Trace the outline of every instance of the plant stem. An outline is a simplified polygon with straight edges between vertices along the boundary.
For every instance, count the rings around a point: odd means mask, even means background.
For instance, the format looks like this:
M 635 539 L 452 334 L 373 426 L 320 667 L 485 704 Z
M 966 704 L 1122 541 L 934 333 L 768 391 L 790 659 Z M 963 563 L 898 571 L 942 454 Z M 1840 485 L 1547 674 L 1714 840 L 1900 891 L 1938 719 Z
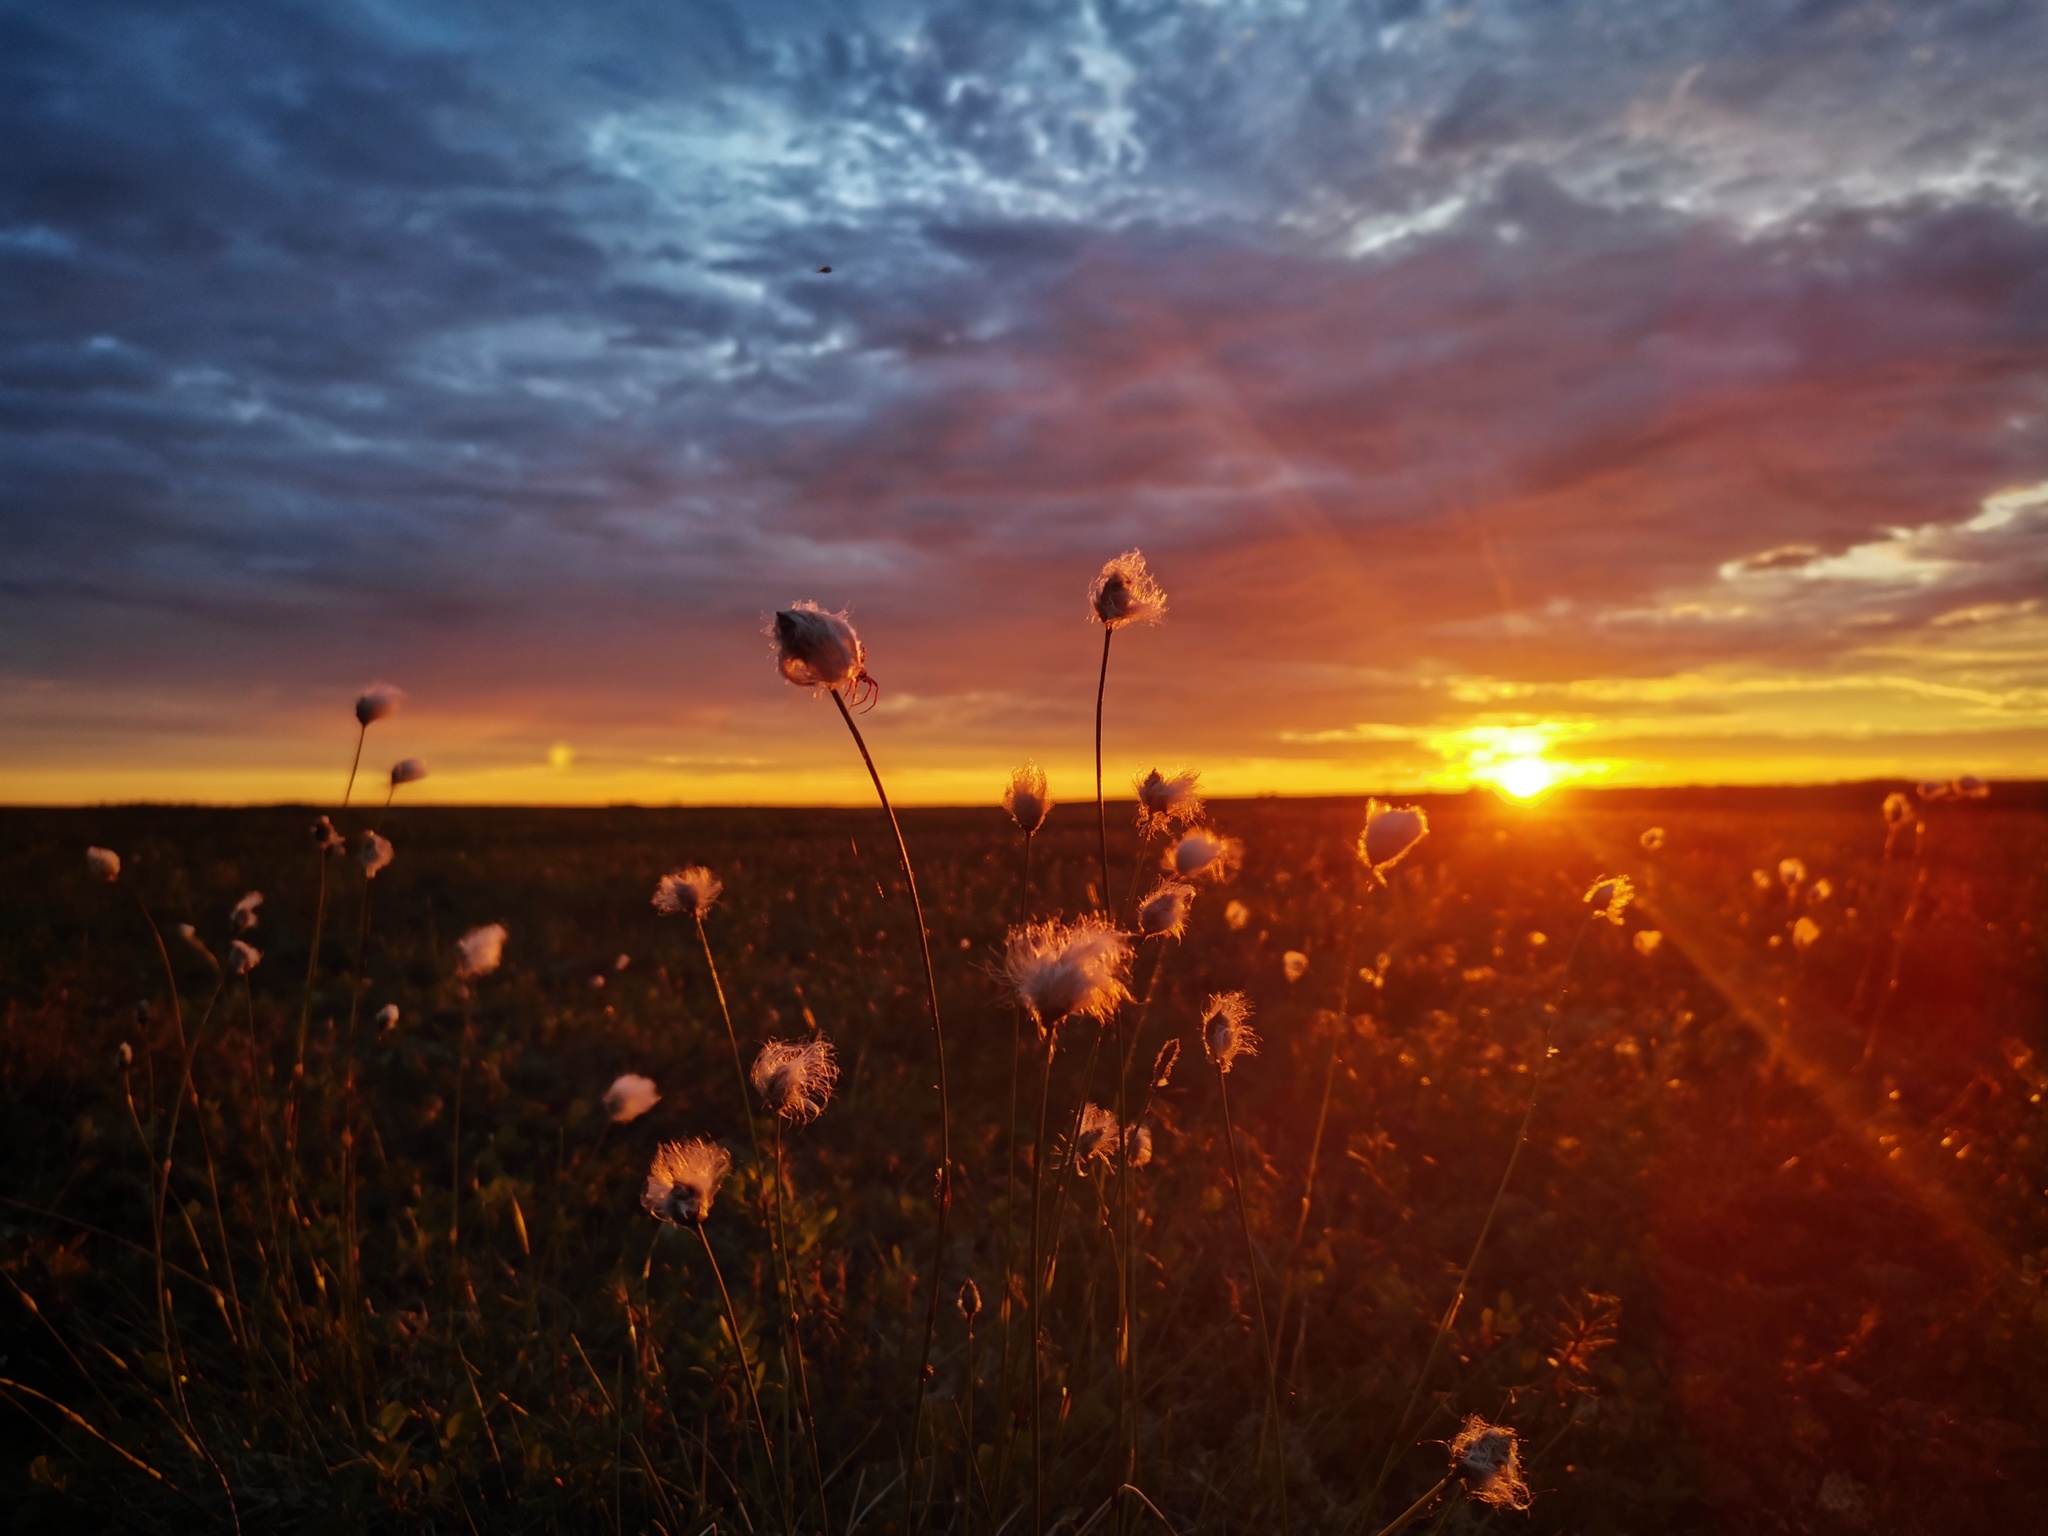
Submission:
M 774 1116 L 774 1216 L 789 1339 L 796 1368 L 800 1395 L 799 1399 L 818 1491 L 821 1536 L 830 1536 L 830 1520 L 816 1422 L 808 1386 L 807 1370 L 799 1326 L 799 1313 L 788 1244 L 784 1211 L 785 1175 L 782 1116 Z
M 1041 1308 L 1043 1292 L 1039 1282 L 1043 1272 L 1043 1256 L 1041 1242 L 1042 1171 L 1044 1166 L 1051 1070 L 1057 1040 L 1056 1029 L 1045 1031 L 1045 1054 L 1042 1067 L 1040 1097 L 1032 1169 L 1030 1241 L 1031 1267 L 1030 1295 L 1031 1355 L 1032 1515 L 1031 1536 L 1044 1536 L 1044 1514 L 1042 1408 L 1043 1389 L 1042 1330 Z
M 760 1159 L 761 1149 L 748 1087 L 747 1076 L 725 994 L 701 914 L 695 914 L 696 929 L 726 1029 L 734 1063 L 742 1107 L 757 1163 Z
M 769 1479 L 780 1492 L 782 1484 L 776 1473 L 773 1445 L 760 1404 L 735 1308 L 702 1222 L 693 1222 L 692 1226 L 699 1238 L 719 1291 L 736 1352 L 739 1358 L 742 1377 L 761 1441 Z M 785 1505 L 784 1522 L 786 1531 L 794 1528 Z
M 1448 1473 L 1408 1508 L 1398 1515 L 1378 1532 L 1376 1536 L 1394 1536 L 1412 1520 L 1424 1512 L 1441 1493 L 1451 1480 Z
M 1257 1250 L 1252 1237 L 1243 1180 L 1236 1148 L 1227 1087 L 1228 1073 L 1219 1067 L 1217 1072 L 1231 1176 L 1246 1249 L 1267 1376 L 1266 1412 L 1274 1443 L 1275 1467 L 1282 1535 L 1289 1529 L 1283 1423 L 1278 1402 L 1276 1352 L 1267 1324 Z M 1266 1437 L 1262 1428 L 1262 1447 Z
M 929 936 L 912 866 L 899 823 L 867 745 L 839 690 L 829 691 L 863 759 L 892 830 L 913 909 L 928 989 L 940 1106 L 940 1160 L 936 1233 L 909 1448 L 910 1462 L 905 1475 L 905 1532 L 914 1533 L 914 1486 L 923 1411 L 932 1371 L 930 1361 L 936 1327 L 951 1194 L 950 1109 L 943 1030 Z
M 1113 628 L 1104 625 L 1104 642 L 1099 674 L 1095 714 L 1094 754 L 1095 760 L 1095 782 L 1098 817 L 1100 886 L 1098 905 L 1105 913 L 1109 911 L 1109 870 L 1107 850 L 1106 811 L 1104 799 L 1102 762 L 1103 710 L 1107 671 Z

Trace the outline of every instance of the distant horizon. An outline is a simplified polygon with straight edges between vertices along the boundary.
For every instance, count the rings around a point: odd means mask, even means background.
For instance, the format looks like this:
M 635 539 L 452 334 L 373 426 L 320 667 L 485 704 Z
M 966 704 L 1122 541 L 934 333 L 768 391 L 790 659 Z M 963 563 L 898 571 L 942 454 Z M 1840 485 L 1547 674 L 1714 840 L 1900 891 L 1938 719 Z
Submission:
M 1924 781 L 1892 775 L 1863 778 L 1793 782 L 1677 782 L 1657 784 L 1576 784 L 1559 787 L 1535 798 L 1519 799 L 1486 784 L 1432 788 L 1370 788 L 1351 791 L 1221 793 L 1204 796 L 1209 803 L 1352 801 L 1376 798 L 1448 800 L 1484 796 L 1505 808 L 1530 813 L 1577 798 L 1850 793 L 1911 788 Z M 593 801 L 589 802 L 450 801 L 397 802 L 392 811 L 824 811 L 877 812 L 871 793 L 866 799 L 851 795 L 845 800 L 722 802 Z M 123 810 L 262 811 L 333 811 L 336 802 L 301 799 L 258 801 L 141 800 L 56 802 L 0 801 L 0 812 Z M 996 796 L 981 800 L 936 801 L 896 800 L 900 810 L 1002 812 Z M 1984 779 L 1995 800 L 2017 791 L 2048 794 L 2048 776 Z M 1093 796 L 1057 802 L 1055 810 L 1093 809 Z M 1133 797 L 1107 796 L 1105 803 L 1112 811 L 1135 804 Z M 348 809 L 378 809 L 382 800 L 351 800 Z

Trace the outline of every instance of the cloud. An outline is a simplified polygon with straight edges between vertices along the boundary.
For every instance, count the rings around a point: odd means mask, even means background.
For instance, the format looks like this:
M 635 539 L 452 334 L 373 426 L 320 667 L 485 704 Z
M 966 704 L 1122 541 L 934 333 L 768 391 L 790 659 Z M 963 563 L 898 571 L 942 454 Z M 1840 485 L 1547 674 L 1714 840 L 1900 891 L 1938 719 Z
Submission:
M 910 752 L 942 783 L 1079 724 L 1079 587 L 1104 554 L 1140 542 L 1176 591 L 1172 634 L 1128 648 L 1130 737 L 1262 774 L 1484 725 L 1440 680 L 1460 675 L 1548 689 L 1575 679 L 1894 675 L 1885 653 L 1910 653 L 1934 685 L 2003 694 L 2040 680 L 2020 641 L 2048 554 L 2034 503 L 1982 521 L 2047 475 L 2048 15 L 1991 4 L 1932 11 L 1610 0 L 1574 7 L 1199 5 L 690 6 L 585 14 L 540 7 L 211 4 L 15 14 L 0 24 L 0 323 L 0 677 L 34 703 L 35 773 L 80 775 L 165 727 L 98 734 L 144 688 L 207 720 L 227 698 L 288 737 L 302 722 L 281 703 L 403 669 L 509 763 L 541 761 L 559 729 L 582 764 L 774 762 L 807 727 L 760 665 L 759 612 L 799 594 L 855 604 Z M 1994 660 L 1941 639 L 2004 634 Z

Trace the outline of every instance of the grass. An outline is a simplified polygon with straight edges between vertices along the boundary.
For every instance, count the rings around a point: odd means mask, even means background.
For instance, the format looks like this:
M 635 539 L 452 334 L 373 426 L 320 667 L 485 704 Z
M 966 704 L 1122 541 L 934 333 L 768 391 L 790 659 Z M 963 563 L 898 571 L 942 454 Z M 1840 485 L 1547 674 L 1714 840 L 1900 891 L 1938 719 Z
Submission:
M 320 876 L 301 810 L 0 812 L 0 1273 L 0 1501 L 16 1530 L 193 1529 L 813 1530 L 820 1470 L 834 1533 L 925 1530 L 1022 1533 L 1030 1520 L 1028 1329 L 1042 1321 L 1047 1516 L 1102 1531 L 1278 1529 L 1273 1447 L 1259 1455 L 1268 1376 L 1216 1092 L 1194 1029 L 1209 992 L 1248 991 L 1263 1044 L 1229 1079 L 1248 1228 L 1278 1313 L 1281 1450 L 1292 1529 L 1371 1536 L 1415 1504 L 1415 1529 L 1575 1531 L 2018 1531 L 2035 1518 L 2048 1410 L 2048 1168 L 2042 1120 L 2044 804 L 2033 791 L 1932 809 L 1922 862 L 1904 839 L 1886 863 L 1878 790 L 1570 796 L 1530 813 L 1476 795 L 1428 802 L 1433 834 L 1361 905 L 1351 856 L 1358 802 L 1222 802 L 1212 820 L 1247 845 L 1242 875 L 1204 893 L 1123 1053 L 1142 1067 L 1174 1035 L 1187 1047 L 1167 1089 L 1134 1093 L 1158 1155 L 1120 1191 L 1111 1172 L 1070 1180 L 1043 1319 L 1001 1292 L 1036 1170 L 1010 1147 L 1016 1018 L 991 975 L 1021 901 L 1019 834 L 998 809 L 900 813 L 925 900 L 951 1071 L 954 1188 L 921 1456 L 908 1445 L 928 1295 L 940 1126 L 926 990 L 897 849 L 879 812 L 389 810 L 360 996 L 351 995 L 362 875 L 336 862 L 306 1041 L 295 1150 L 285 1127 Z M 822 1028 L 844 1067 L 838 1098 L 816 1123 L 783 1133 L 784 1182 L 752 1145 L 718 1000 L 693 923 L 652 912 L 655 879 L 683 862 L 710 865 L 727 889 L 705 925 L 743 1051 Z M 1535 1506 L 1525 1515 L 1421 1499 L 1445 1474 L 1443 1442 L 1475 1411 L 1519 1431 Z M 656 1226 L 637 1202 L 654 1145 L 698 1133 L 724 1142 L 738 1163 L 701 1236 Z M 1055 812 L 1032 851 L 1033 912 L 1085 912 L 1101 852 L 1086 802 Z M 1071 1024 L 1051 1068 L 1051 1124 L 1116 1098 L 1114 1030 L 1094 1054 Z M 229 907 L 249 888 L 266 892 L 247 991 L 171 936 L 180 921 L 224 955 Z M 1431 1346 L 1501 1182 L 1546 1037 L 1557 1045 L 1518 1165 L 1440 1350 Z M 1607 872 L 1639 883 L 1627 926 L 1593 925 L 1556 1003 L 1586 884 Z M 488 921 L 510 929 L 503 969 L 458 987 L 453 942 Z M 598 1101 L 625 1071 L 655 1078 L 662 1102 L 632 1124 L 611 1125 Z M 779 1219 L 818 1438 L 814 1470 L 773 1239 Z M 1834 886 L 1824 902 L 1751 882 L 1789 854 Z M 1137 1373 L 1136 1463 L 1118 1380 L 1126 1294 Z M 180 1115 L 159 1240 L 152 1166 Z M 123 854 L 119 887 L 86 879 L 88 843 Z M 1111 806 L 1113 866 L 1135 856 L 1128 809 Z M 953 1297 L 967 1278 L 986 1306 L 973 1333 Z M 177 1010 L 137 894 L 164 929 Z

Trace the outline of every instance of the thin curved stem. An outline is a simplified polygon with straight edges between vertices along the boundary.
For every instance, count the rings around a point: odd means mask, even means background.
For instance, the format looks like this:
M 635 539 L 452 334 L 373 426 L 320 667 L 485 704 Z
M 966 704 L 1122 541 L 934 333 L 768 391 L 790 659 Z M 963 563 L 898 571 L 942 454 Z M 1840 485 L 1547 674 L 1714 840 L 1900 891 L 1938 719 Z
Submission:
M 1234 1192 L 1247 1254 L 1259 1329 L 1267 1373 L 1266 1411 L 1272 1432 L 1282 1535 L 1289 1529 L 1283 1425 L 1278 1401 L 1276 1353 L 1268 1325 L 1259 1270 L 1259 1257 L 1252 1236 L 1228 1096 L 1227 1071 L 1217 1069 L 1221 1107 Z
M 775 1470 L 774 1448 L 756 1390 L 753 1370 L 746 1352 L 736 1310 L 702 1222 L 693 1222 L 692 1227 L 699 1238 L 719 1291 L 736 1352 L 739 1358 L 742 1377 L 761 1441 L 769 1480 L 780 1491 L 783 1483 Z M 785 1529 L 793 1529 L 786 1504 L 784 1514 Z
M 916 921 L 922 961 L 927 981 L 940 1103 L 940 1160 L 936 1233 L 909 1448 L 910 1463 L 905 1474 L 905 1531 L 914 1532 L 914 1470 L 919 1454 L 919 1439 L 926 1396 L 932 1373 L 930 1361 L 936 1328 L 951 1195 L 950 1103 L 943 1029 L 928 931 L 909 854 L 898 821 L 868 747 L 839 690 L 828 690 L 852 737 L 868 771 L 893 834 Z
M 784 1211 L 786 1173 L 784 1160 L 782 1116 L 774 1116 L 774 1217 L 788 1332 L 799 1385 L 799 1401 L 809 1444 L 810 1456 L 819 1497 L 819 1517 L 822 1536 L 830 1536 L 830 1519 L 815 1416 L 808 1387 L 808 1378 L 799 1325 L 799 1312 L 788 1243 Z
M 1031 1265 L 1030 1306 L 1031 1352 L 1032 1536 L 1042 1536 L 1044 1529 L 1043 1442 L 1042 1427 L 1043 1367 L 1041 1304 L 1044 1295 L 1039 1283 L 1043 1270 L 1041 1211 L 1042 1173 L 1044 1162 L 1052 1063 L 1057 1041 L 1056 1031 L 1046 1031 L 1032 1172 L 1032 1207 L 1030 1241 Z
M 1409 1507 L 1398 1515 L 1378 1532 L 1376 1536 L 1395 1536 L 1411 1521 L 1426 1511 L 1433 1501 L 1440 1495 L 1451 1480 L 1448 1473 Z
M 735 1068 L 741 1103 L 757 1163 L 760 1161 L 761 1149 L 742 1056 L 726 997 L 701 915 L 696 913 L 695 920 L 697 933 L 728 1036 Z
M 1107 850 L 1106 811 L 1103 789 L 1102 751 L 1103 727 L 1103 710 L 1110 645 L 1115 630 L 1106 625 L 1104 629 L 1104 642 L 1099 674 L 1095 714 L 1095 782 L 1098 817 L 1100 883 L 1098 905 L 1106 913 L 1109 909 L 1109 868 Z

